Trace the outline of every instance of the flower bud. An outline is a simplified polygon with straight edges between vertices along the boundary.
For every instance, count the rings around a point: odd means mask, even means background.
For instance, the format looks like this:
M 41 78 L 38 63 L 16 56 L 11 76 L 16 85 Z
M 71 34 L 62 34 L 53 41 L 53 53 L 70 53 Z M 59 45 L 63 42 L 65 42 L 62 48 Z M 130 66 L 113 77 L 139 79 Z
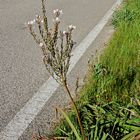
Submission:
M 60 23 L 60 19 L 61 18 L 57 17 L 52 21 L 56 24 L 59 24 Z
M 35 21 L 38 23 L 42 22 L 41 21 L 41 17 L 38 15 L 36 15 L 36 17 Z
M 42 42 L 38 45 L 41 47 L 43 47 L 44 44 Z
M 67 35 L 65 34 L 68 32 L 64 31 L 62 33 L 63 35 Z

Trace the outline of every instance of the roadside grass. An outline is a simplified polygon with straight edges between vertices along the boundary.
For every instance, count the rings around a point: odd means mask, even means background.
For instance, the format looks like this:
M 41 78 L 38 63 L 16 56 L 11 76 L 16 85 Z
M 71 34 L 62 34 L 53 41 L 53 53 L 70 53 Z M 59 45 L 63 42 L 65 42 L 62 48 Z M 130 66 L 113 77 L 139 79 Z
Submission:
M 112 22 L 116 31 L 109 42 L 107 48 L 105 49 L 98 62 L 92 64 L 89 72 L 87 81 L 81 90 L 77 101 L 77 105 L 79 109 L 81 118 L 87 138 L 87 140 L 134 140 L 136 136 L 140 135 L 140 0 L 128 0 L 124 2 L 124 6 L 119 10 L 115 12 L 113 17 Z M 81 136 L 80 131 L 75 113 L 74 113 L 73 109 L 68 113 L 68 117 L 64 112 L 61 111 L 65 119 L 61 120 L 61 122 L 56 128 L 53 134 L 57 137 L 62 137 L 59 139 L 76 140 Z
M 112 139 L 119 140 L 123 138 L 125 140 L 134 139 L 136 135 L 140 133 L 140 74 L 140 0 L 126 0 L 124 4 L 123 8 L 118 11 L 116 11 L 113 17 L 112 22 L 116 30 L 113 36 L 109 42 L 108 46 L 100 57 L 99 61 L 91 65 L 87 81 L 81 90 L 79 96 L 80 96 L 77 102 L 77 105 L 80 111 L 81 118 L 83 123 L 86 135 L 89 140 Z M 67 137 L 68 140 L 74 140 L 76 139 L 75 135 L 66 120 L 62 120 L 58 127 L 55 130 L 54 135 Z M 77 131 L 78 135 L 80 135 L 78 124 L 73 109 L 67 114 L 71 122 L 75 127 Z M 128 134 L 128 136 L 124 136 Z
M 89 81 L 91 81 L 87 83 L 82 90 L 82 95 L 81 100 L 87 96 L 86 98 L 87 100 L 91 100 L 94 102 L 103 101 L 107 102 L 112 101 L 116 101 L 124 105 L 125 104 L 129 103 L 130 99 L 135 96 L 139 94 L 140 90 L 140 19 L 139 21 L 140 13 L 140 1 L 138 0 L 129 0 L 122 11 L 118 11 L 118 13 L 114 13 L 116 14 L 121 13 L 119 14 L 123 14 L 124 9 L 127 9 L 127 7 L 131 8 L 132 10 L 135 9 L 137 14 L 134 21 L 130 21 L 126 22 L 125 20 L 118 18 L 116 30 L 112 38 L 104 52 L 101 56 L 99 62 L 96 63 L 98 64 L 93 65 L 90 72 L 90 76 Z M 114 16 L 115 19 L 115 15 Z
M 130 99 L 138 94 L 140 89 L 139 89 L 140 82 L 139 84 L 140 78 L 140 64 L 139 60 L 140 54 L 140 42 L 139 38 L 140 28 L 139 29 L 140 23 L 139 25 L 137 22 L 130 26 L 126 25 L 126 23 L 122 23 L 118 28 L 108 46 L 105 51 L 100 58 L 100 62 L 92 66 L 92 69 L 90 73 L 91 77 L 90 78 L 90 83 L 86 86 L 84 87 L 82 92 L 83 97 L 81 97 L 81 101 L 86 96 L 88 96 L 88 100 L 92 100 L 94 102 L 107 102 L 114 101 L 118 102 L 123 105 L 129 103 Z

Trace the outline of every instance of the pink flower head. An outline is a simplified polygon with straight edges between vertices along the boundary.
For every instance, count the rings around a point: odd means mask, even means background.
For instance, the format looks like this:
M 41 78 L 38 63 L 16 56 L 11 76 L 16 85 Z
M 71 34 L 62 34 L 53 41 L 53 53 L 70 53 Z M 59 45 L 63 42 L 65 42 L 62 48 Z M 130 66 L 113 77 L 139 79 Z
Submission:
M 27 23 L 28 27 L 32 27 L 35 23 L 35 19 L 31 21 L 28 21 Z
M 57 10 L 53 10 L 54 15 L 57 17 L 61 16 L 63 14 L 62 10 L 56 9 Z
M 76 29 L 76 26 L 72 25 L 69 25 L 68 27 L 69 31 L 72 31 Z

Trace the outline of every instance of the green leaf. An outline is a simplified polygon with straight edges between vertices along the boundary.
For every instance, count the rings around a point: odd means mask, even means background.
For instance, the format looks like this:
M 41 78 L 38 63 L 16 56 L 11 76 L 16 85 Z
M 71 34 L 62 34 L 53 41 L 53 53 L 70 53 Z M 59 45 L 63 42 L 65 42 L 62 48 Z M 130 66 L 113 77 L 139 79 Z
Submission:
M 103 136 L 101 140 L 106 140 L 108 136 L 108 134 L 103 133 Z
M 96 124 L 94 135 L 94 140 L 96 140 L 98 136 L 97 135 L 98 129 L 98 125 Z
M 67 115 L 62 109 L 58 108 L 58 109 L 62 114 L 68 123 L 71 128 L 77 139 L 78 140 L 82 140 L 79 135 L 76 129 Z
M 120 140 L 133 140 L 136 135 L 140 133 L 140 130 L 135 130 L 137 131 L 134 131 L 131 133 L 125 136 L 123 136 L 125 137 Z

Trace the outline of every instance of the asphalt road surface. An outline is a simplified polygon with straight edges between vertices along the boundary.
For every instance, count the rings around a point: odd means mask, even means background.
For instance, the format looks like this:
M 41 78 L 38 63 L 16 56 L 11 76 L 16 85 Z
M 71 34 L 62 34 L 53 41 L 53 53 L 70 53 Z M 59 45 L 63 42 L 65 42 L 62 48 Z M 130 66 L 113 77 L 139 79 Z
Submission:
M 28 32 L 24 27 L 24 23 L 34 18 L 36 14 L 40 13 L 41 5 L 39 0 L 0 0 L 0 132 L 4 129 L 9 122 L 16 114 L 25 104 L 38 90 L 41 85 L 48 79 L 49 75 L 48 75 L 42 62 L 41 52 L 31 37 Z M 48 15 L 50 23 L 52 22 L 52 13 L 54 9 L 58 8 L 63 10 L 62 23 L 62 29 L 66 29 L 68 25 L 73 24 L 77 27 L 74 33 L 74 38 L 78 45 L 90 31 L 100 20 L 116 1 L 117 0 L 47 0 L 47 4 Z M 49 104 L 56 101 L 53 96 Z M 76 71 L 80 71 L 80 66 L 76 67 Z M 20 139 L 30 139 L 25 136 L 23 136 L 25 137 Z M 42 123 L 45 122 L 45 117 L 43 118 Z M 84 56 L 83 60 L 88 58 Z M 72 81 L 72 75 L 69 80 Z M 27 130 L 24 135 L 28 134 Z M 49 125 L 49 120 L 47 120 L 47 121 Z M 40 122 L 37 123 L 39 126 Z M 32 129 L 29 130 L 32 131 Z

